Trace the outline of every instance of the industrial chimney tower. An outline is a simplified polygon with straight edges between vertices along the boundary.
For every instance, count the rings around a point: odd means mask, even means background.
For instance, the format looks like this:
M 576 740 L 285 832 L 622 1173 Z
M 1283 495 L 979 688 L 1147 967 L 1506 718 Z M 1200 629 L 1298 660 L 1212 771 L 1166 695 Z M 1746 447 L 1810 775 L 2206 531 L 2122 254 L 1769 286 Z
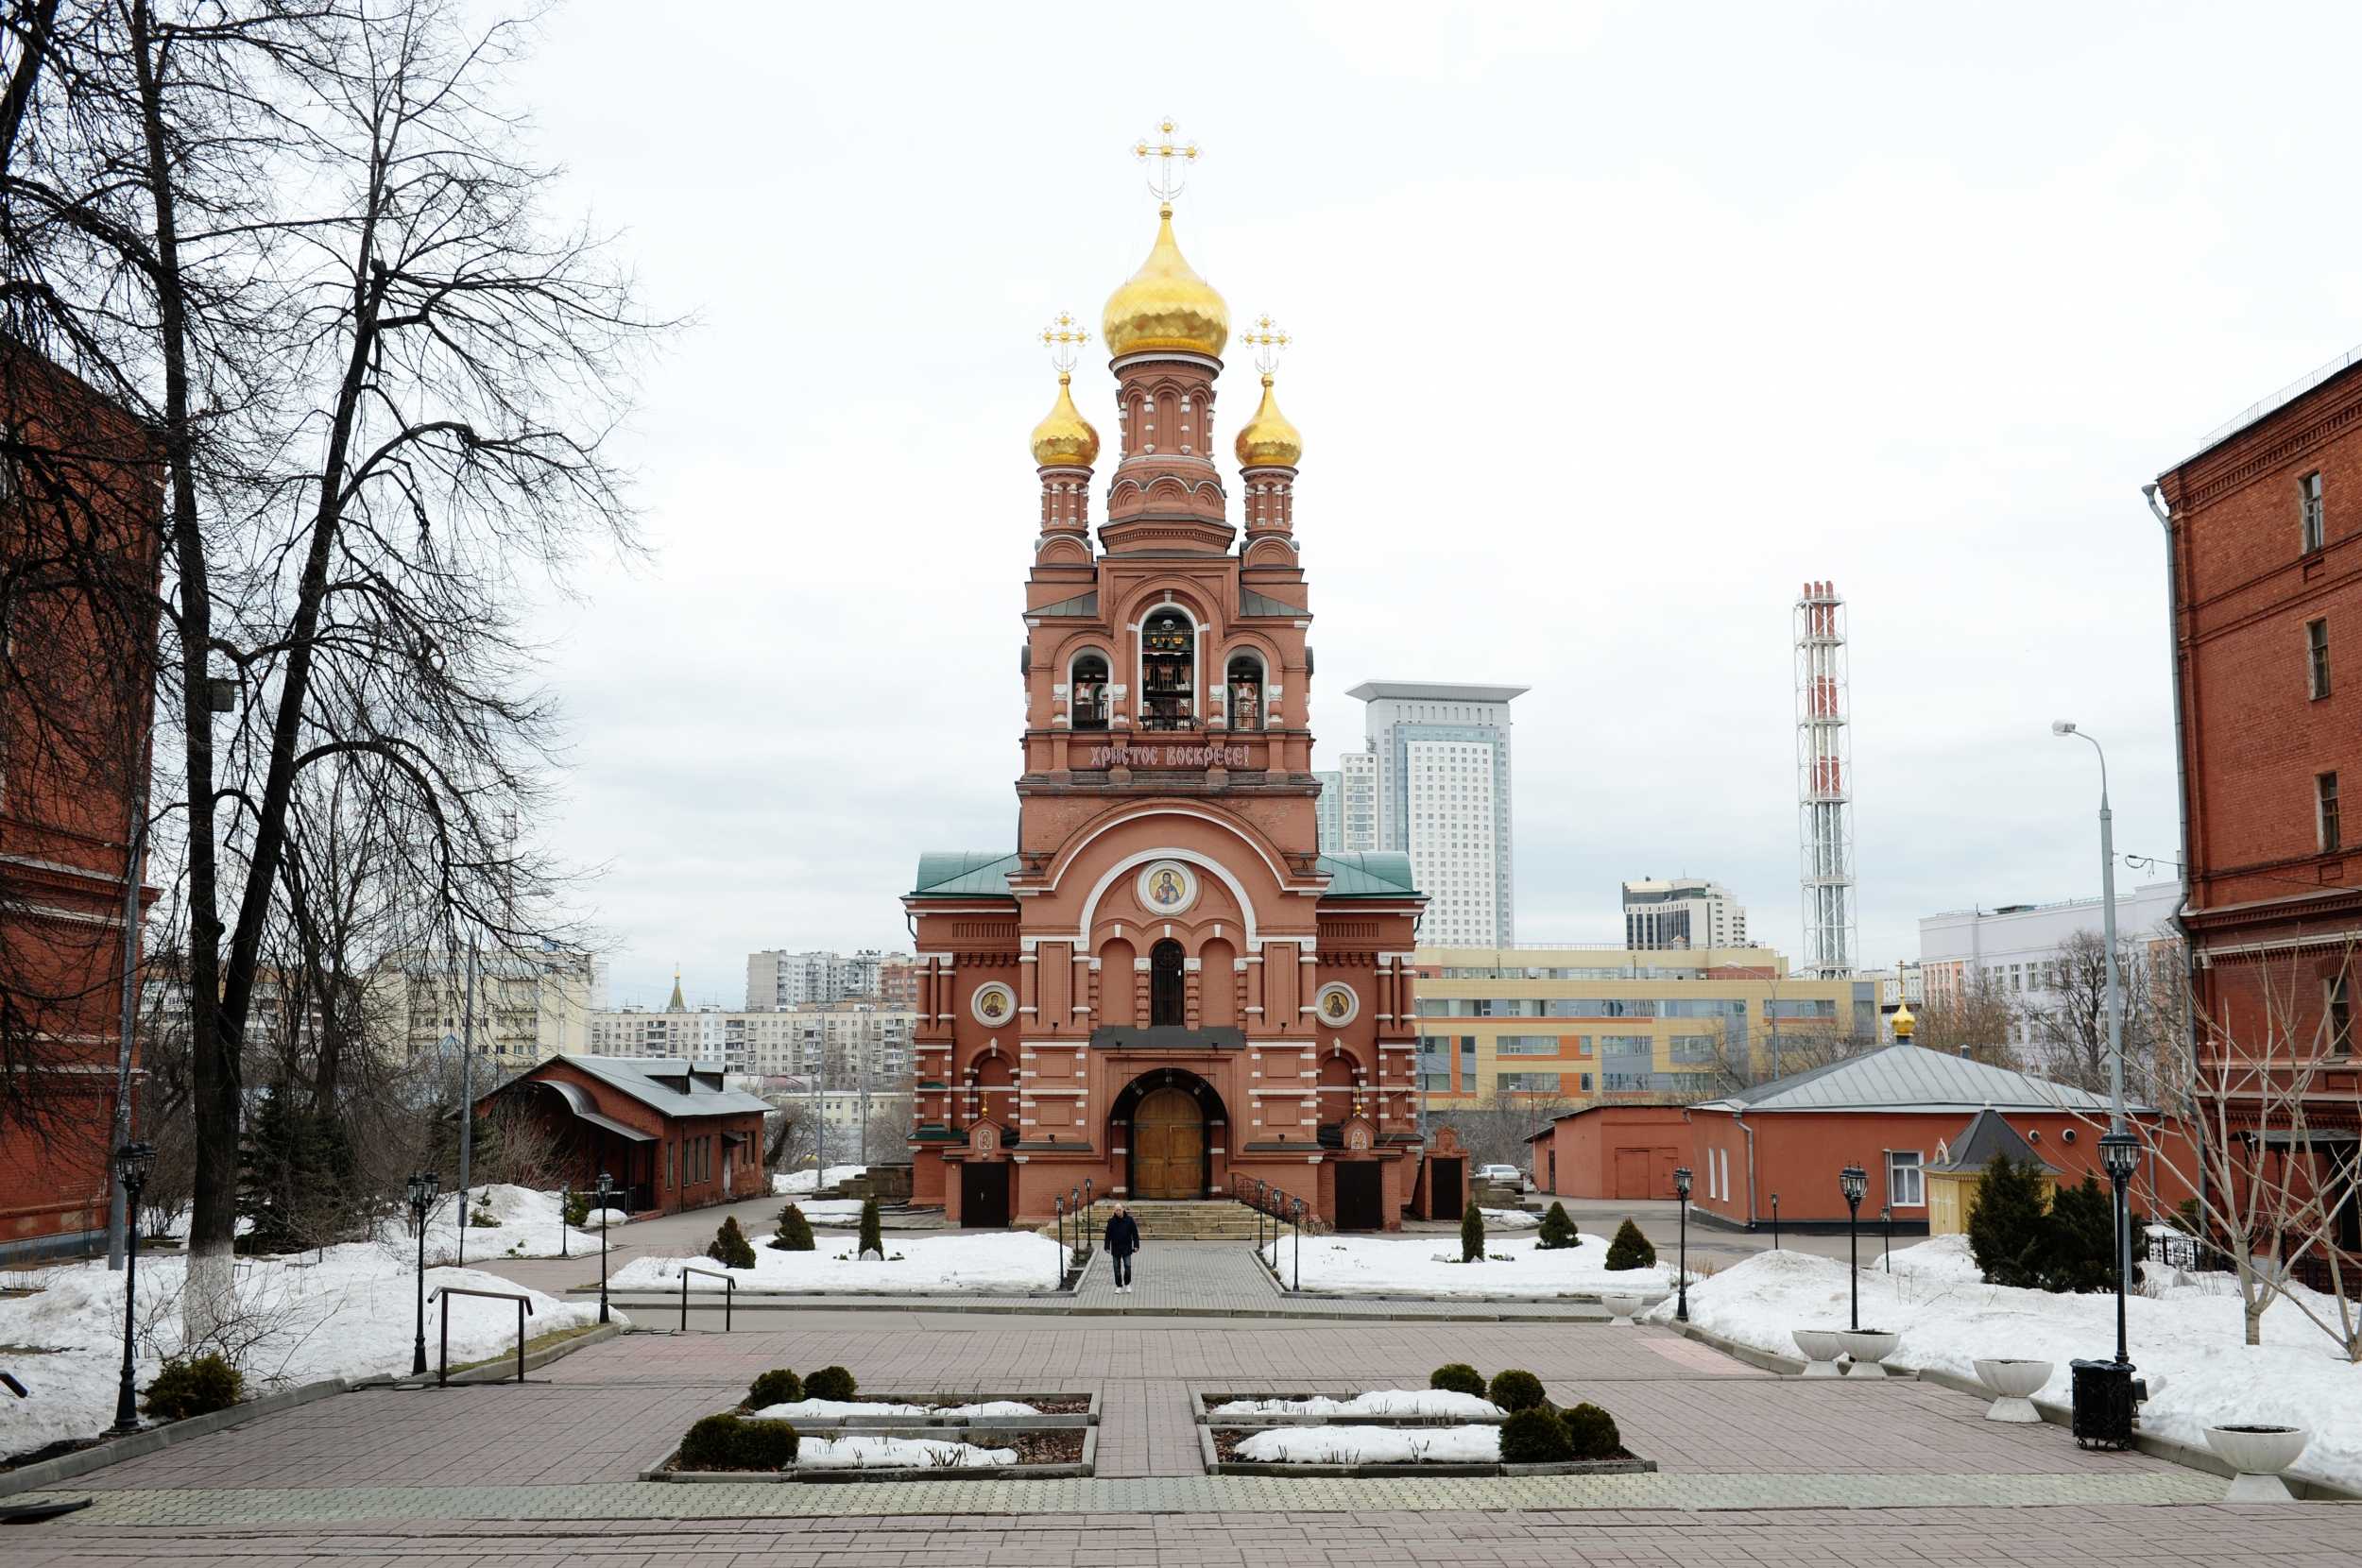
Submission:
M 1853 974 L 1858 943 L 1855 891 L 1845 604 L 1830 582 L 1806 582 L 1794 606 L 1795 698 L 1802 899 L 1804 929 L 1801 973 L 1817 978 L 1842 978 Z

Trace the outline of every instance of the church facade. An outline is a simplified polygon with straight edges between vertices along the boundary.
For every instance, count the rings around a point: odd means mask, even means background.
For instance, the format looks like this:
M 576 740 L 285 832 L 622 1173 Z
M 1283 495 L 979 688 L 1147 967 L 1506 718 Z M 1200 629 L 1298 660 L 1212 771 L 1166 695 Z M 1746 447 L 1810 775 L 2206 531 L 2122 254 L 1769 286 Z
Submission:
M 1309 700 L 1311 610 L 1292 503 L 1302 439 L 1278 409 L 1271 372 L 1277 333 L 1246 334 L 1265 354 L 1259 406 L 1233 440 L 1237 485 L 1218 463 L 1217 384 L 1230 331 L 1225 302 L 1182 258 L 1167 200 L 1147 263 L 1109 298 L 1102 322 L 1116 390 L 1117 457 L 1095 527 L 1090 505 L 1101 438 L 1071 401 L 1071 351 L 1061 354 L 1057 401 L 1032 437 L 1041 506 L 1023 601 L 1024 722 L 1017 844 L 924 855 L 906 902 L 919 948 L 913 1197 L 968 1225 L 1038 1222 L 1087 1181 L 1095 1198 L 1220 1199 L 1244 1179 L 1281 1188 L 1342 1229 L 1394 1229 L 1420 1183 L 1412 958 L 1421 897 L 1403 854 L 1321 855 L 1317 846 Z M 1463 1172 L 1441 1159 L 1430 1174 L 1457 1193 Z M 1062 327 L 1044 336 L 1060 349 L 1083 336 Z

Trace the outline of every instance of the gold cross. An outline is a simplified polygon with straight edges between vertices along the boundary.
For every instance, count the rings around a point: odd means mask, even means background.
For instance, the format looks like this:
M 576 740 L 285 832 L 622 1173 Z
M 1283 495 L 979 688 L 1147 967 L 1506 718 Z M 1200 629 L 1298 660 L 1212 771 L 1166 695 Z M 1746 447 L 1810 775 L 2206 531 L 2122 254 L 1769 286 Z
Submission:
M 1169 205 L 1184 189 L 1189 165 L 1198 159 L 1200 152 L 1194 142 L 1176 145 L 1172 139 L 1177 129 L 1176 122 L 1168 116 L 1158 123 L 1156 142 L 1142 139 L 1134 145 L 1134 157 L 1148 166 L 1148 187 L 1162 204 Z
M 1291 336 L 1285 330 L 1277 326 L 1268 314 L 1258 317 L 1248 330 L 1241 333 L 1241 341 L 1253 348 L 1255 361 L 1259 371 L 1267 375 L 1275 371 L 1282 354 L 1292 341 Z
M 1070 313 L 1061 312 L 1040 334 L 1041 341 L 1048 348 L 1053 366 L 1062 375 L 1071 371 L 1079 357 L 1080 346 L 1089 340 L 1087 330 L 1077 326 Z

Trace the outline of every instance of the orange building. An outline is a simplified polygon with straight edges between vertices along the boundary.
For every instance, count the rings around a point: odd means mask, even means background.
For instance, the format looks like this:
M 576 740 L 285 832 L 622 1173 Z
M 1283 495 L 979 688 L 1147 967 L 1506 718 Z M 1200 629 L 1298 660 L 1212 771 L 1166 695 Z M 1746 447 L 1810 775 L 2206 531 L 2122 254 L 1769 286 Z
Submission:
M 1015 847 L 924 855 L 906 902 L 919 948 L 914 1196 L 968 1225 L 1038 1221 L 1087 1180 L 1094 1195 L 1176 1200 L 1223 1197 L 1239 1178 L 1261 1178 L 1344 1228 L 1394 1228 L 1417 1185 L 1412 932 L 1423 903 L 1403 854 L 1321 855 L 1317 847 L 1306 634 L 1313 619 L 1292 509 L 1302 439 L 1278 409 L 1270 374 L 1282 333 L 1247 333 L 1263 359 L 1259 406 L 1235 437 L 1240 521 L 1218 453 L 1217 383 L 1230 334 L 1226 304 L 1181 256 L 1167 202 L 1147 262 L 1108 299 L 1102 325 L 1115 383 L 1119 452 L 1095 544 L 1088 502 L 1101 439 L 1070 395 L 1076 332 L 1064 322 L 1048 334 L 1062 371 L 1055 403 L 1031 439 L 1042 503 L 1023 599 L 1025 717 Z

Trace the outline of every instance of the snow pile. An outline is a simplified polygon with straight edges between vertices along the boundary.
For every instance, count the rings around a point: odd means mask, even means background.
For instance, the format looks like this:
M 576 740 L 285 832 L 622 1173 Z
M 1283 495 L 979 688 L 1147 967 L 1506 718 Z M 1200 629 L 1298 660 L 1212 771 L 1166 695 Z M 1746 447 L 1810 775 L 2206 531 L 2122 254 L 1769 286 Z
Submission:
M 786 1292 L 874 1291 L 895 1293 L 929 1293 L 987 1289 L 1046 1290 L 1055 1285 L 1068 1259 L 1058 1241 L 1027 1232 L 888 1238 L 888 1260 L 862 1261 L 853 1255 L 849 1241 L 825 1241 L 810 1252 L 778 1251 L 757 1242 L 755 1268 L 727 1270 L 742 1288 Z M 633 1260 L 612 1275 L 611 1287 L 678 1289 L 684 1267 L 718 1271 L 711 1259 L 698 1255 L 687 1257 L 641 1257 Z M 693 1290 L 719 1290 L 725 1286 L 710 1272 L 688 1276 Z
M 604 1214 L 617 1226 L 629 1218 L 621 1211 L 593 1211 L 587 1229 L 573 1229 L 561 1248 L 562 1204 L 559 1195 L 500 1183 L 470 1189 L 466 1249 L 470 1258 L 540 1258 L 597 1252 L 599 1217 Z M 452 1263 L 459 1254 L 460 1233 L 456 1194 L 441 1194 L 427 1221 L 427 1255 L 429 1263 Z M 380 1224 L 377 1235 L 382 1243 L 407 1249 L 415 1261 L 417 1241 L 406 1208 Z M 492 1226 L 479 1226 L 476 1218 L 488 1212 L 499 1222 Z
M 807 1170 L 773 1175 L 772 1189 L 775 1195 L 794 1195 L 799 1193 L 811 1193 L 825 1187 L 833 1186 L 843 1181 L 864 1174 L 867 1168 L 865 1165 L 843 1165 L 828 1167 L 825 1171 Z
M 1609 1292 L 1652 1293 L 1672 1289 L 1672 1269 L 1668 1265 L 1616 1272 L 1607 1270 L 1608 1240 L 1585 1234 L 1570 1248 L 1545 1250 L 1531 1236 L 1487 1242 L 1483 1262 L 1460 1263 L 1457 1243 L 1443 1237 L 1402 1239 L 1337 1236 L 1303 1237 L 1300 1281 L 1296 1272 L 1295 1237 L 1286 1236 L 1264 1249 L 1284 1282 L 1307 1290 L 1363 1295 L 1545 1297 Z
M 816 1225 L 832 1224 L 847 1228 L 856 1223 L 864 1204 L 861 1200 L 824 1200 L 803 1199 L 796 1204 L 809 1221 Z
M 749 1419 L 797 1421 L 888 1416 L 1010 1417 L 1040 1415 L 1037 1407 L 1021 1402 L 1000 1400 L 944 1406 L 901 1403 L 808 1399 L 773 1405 L 752 1412 Z
M 1536 1228 L 1541 1222 L 1541 1215 L 1526 1209 L 1508 1209 L 1481 1208 L 1481 1212 L 1488 1233 L 1496 1229 L 1506 1229 L 1510 1230 Z
M 1369 1391 L 1344 1400 L 1325 1396 L 1298 1399 L 1256 1399 L 1228 1401 L 1211 1408 L 1209 1415 L 1216 1418 L 1259 1415 L 1307 1415 L 1358 1417 L 1377 1416 L 1480 1418 L 1504 1415 L 1499 1406 L 1480 1396 L 1444 1389 L 1392 1389 Z
M 832 1439 L 804 1435 L 798 1443 L 796 1464 L 797 1469 L 968 1468 L 1014 1466 L 1019 1457 L 1014 1449 L 993 1449 L 951 1440 L 917 1438 L 854 1436 Z
M 2339 1360 L 2329 1338 L 2285 1303 L 2266 1311 L 2260 1346 L 2244 1346 L 2241 1301 L 2229 1275 L 2209 1275 L 2185 1284 L 2152 1284 L 2128 1301 L 2128 1350 L 2141 1375 L 2165 1384 L 2142 1408 L 2142 1429 L 2203 1449 L 2209 1424 L 2298 1424 L 2313 1434 L 2297 1470 L 2344 1487 L 2362 1488 L 2362 1367 Z M 1963 1236 L 1943 1236 L 1891 1253 L 1893 1271 L 1866 1263 L 1860 1274 L 1861 1321 L 1903 1337 L 1889 1364 L 1974 1377 L 1975 1359 L 2012 1357 L 2053 1361 L 2054 1376 L 2036 1397 L 2062 1405 L 2069 1402 L 2070 1360 L 2114 1355 L 2115 1302 L 2113 1293 L 2065 1295 L 1981 1284 Z M 1789 1250 L 1758 1253 L 1688 1289 L 1690 1321 L 1714 1335 L 1792 1359 L 1794 1328 L 1843 1327 L 1848 1320 L 1848 1271 L 1845 1264 Z M 1665 1321 L 1672 1306 L 1662 1303 L 1647 1316 Z
M 1500 1426 L 1486 1424 L 1446 1427 L 1331 1426 L 1274 1429 L 1256 1433 L 1237 1445 L 1236 1457 L 1248 1461 L 1325 1464 L 1446 1462 L 1499 1462 Z
M 285 1258 L 238 1258 L 233 1274 L 238 1321 L 229 1333 L 231 1358 L 244 1372 L 249 1399 L 283 1388 L 333 1378 L 409 1372 L 416 1325 L 416 1243 L 405 1237 L 400 1244 L 350 1243 Z M 30 1398 L 7 1400 L 0 1411 L 0 1455 L 19 1455 L 60 1440 L 97 1436 L 112 1423 L 124 1324 L 124 1275 L 93 1262 L 46 1268 L 20 1277 L 43 1287 L 27 1297 L 0 1300 L 0 1343 L 56 1350 L 58 1354 L 8 1354 L 7 1367 L 26 1386 Z M 137 1270 L 134 1378 L 143 1391 L 167 1357 L 182 1350 L 180 1305 L 187 1259 L 142 1256 Z M 453 1364 L 513 1353 L 517 1316 L 511 1302 L 449 1297 Z M 596 1322 L 597 1304 L 576 1304 L 527 1291 L 533 1312 L 525 1326 L 529 1338 Z M 475 1270 L 429 1267 L 425 1285 L 517 1292 L 510 1281 Z M 429 1360 L 437 1353 L 442 1301 L 426 1308 Z

